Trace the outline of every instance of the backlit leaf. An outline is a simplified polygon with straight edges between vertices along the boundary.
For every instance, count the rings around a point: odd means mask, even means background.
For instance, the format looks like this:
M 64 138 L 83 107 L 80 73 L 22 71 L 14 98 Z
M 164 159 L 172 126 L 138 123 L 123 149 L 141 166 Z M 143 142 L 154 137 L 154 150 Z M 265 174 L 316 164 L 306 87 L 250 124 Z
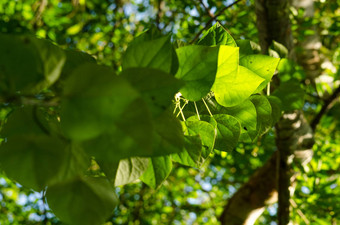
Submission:
M 175 74 L 177 70 L 178 66 L 178 60 L 174 49 L 170 40 L 170 36 L 158 37 L 154 37 L 147 32 L 146 32 L 130 44 L 124 55 L 122 65 L 123 69 L 138 67 L 152 68 L 161 70 L 167 73 Z
M 204 33 L 203 37 L 199 40 L 197 44 L 200 45 L 211 46 L 222 45 L 226 45 L 234 47 L 237 47 L 235 40 L 233 38 L 223 26 L 218 22 L 217 23 Z
M 179 68 L 176 74 L 176 78 L 183 80 L 185 83 L 184 87 L 181 88 L 180 91 L 185 98 L 192 101 L 197 101 L 204 97 L 209 93 L 212 86 L 215 80 L 217 69 L 219 53 L 219 47 L 195 46 L 187 46 L 176 49 L 179 61 Z
M 256 74 L 264 79 L 260 86 L 258 86 L 254 93 L 257 93 L 261 91 L 265 88 L 267 84 L 271 79 L 273 75 L 280 60 L 279 58 L 276 58 L 264 55 L 248 55 L 240 59 L 240 65 L 241 65 L 247 68 Z
M 248 69 L 242 66 L 238 66 L 237 74 L 228 72 L 221 72 L 220 78 L 216 80 L 216 82 L 212 90 L 214 91 L 216 100 L 218 103 L 226 107 L 230 107 L 235 106 L 241 103 L 247 99 L 257 88 L 264 80 L 264 79 Z

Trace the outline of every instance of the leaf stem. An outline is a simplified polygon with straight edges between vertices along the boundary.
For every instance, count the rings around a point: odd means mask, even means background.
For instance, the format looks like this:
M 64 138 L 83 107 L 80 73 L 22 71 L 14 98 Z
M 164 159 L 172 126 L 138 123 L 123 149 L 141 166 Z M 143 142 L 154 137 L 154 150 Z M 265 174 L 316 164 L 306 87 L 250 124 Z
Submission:
M 204 99 L 203 97 L 202 100 L 208 111 L 211 117 L 213 117 L 213 116 L 207 104 Z
M 181 109 L 181 107 L 179 108 L 180 112 L 178 113 L 176 117 L 178 117 L 179 114 L 181 114 L 183 121 L 186 121 L 185 117 L 182 110 L 183 110 L 185 106 L 187 103 L 185 103 Z
M 270 82 L 268 82 L 267 87 L 267 96 L 270 96 Z
M 194 103 L 195 108 L 198 118 L 199 121 L 200 119 L 200 117 L 197 106 L 195 100 Z

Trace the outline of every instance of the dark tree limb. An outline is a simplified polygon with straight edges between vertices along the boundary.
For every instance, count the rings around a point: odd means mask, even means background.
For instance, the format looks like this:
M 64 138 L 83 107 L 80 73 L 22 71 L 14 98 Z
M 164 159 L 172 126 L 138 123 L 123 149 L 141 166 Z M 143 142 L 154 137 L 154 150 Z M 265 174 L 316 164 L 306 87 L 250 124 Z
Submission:
M 310 124 L 311 124 L 312 129 L 315 130 L 321 119 L 323 115 L 327 113 L 328 110 L 332 107 L 335 100 L 339 97 L 340 93 L 340 87 L 336 88 L 333 93 L 329 98 L 328 97 L 325 101 L 320 111 L 316 115 L 313 119 Z
M 278 152 L 276 151 L 266 163 L 260 168 L 250 177 L 249 181 L 244 184 L 233 196 L 228 202 L 224 209 L 220 219 L 222 225 L 251 225 L 256 221 L 257 217 L 261 215 L 268 204 L 272 204 L 277 201 L 277 189 L 276 184 L 277 176 L 276 172 L 277 158 Z

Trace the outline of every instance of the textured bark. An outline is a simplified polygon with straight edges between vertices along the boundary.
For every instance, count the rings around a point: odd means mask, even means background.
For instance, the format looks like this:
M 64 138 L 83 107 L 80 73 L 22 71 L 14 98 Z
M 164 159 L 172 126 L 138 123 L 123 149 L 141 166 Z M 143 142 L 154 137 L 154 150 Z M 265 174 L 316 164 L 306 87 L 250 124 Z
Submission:
M 268 204 L 272 204 L 277 201 L 276 181 L 276 177 L 277 152 L 275 152 L 267 162 L 250 177 L 249 181 L 242 186 L 233 196 L 228 202 L 221 216 L 221 223 L 227 225 L 242 225 L 240 224 L 249 225 L 253 224 L 256 220 L 263 212 L 265 208 Z
M 296 43 L 297 49 L 296 54 L 297 58 L 297 62 L 303 67 L 307 77 L 307 82 L 314 82 L 315 78 L 319 76 L 321 72 L 321 62 L 322 62 L 320 53 L 320 49 L 322 45 L 315 25 L 307 28 L 310 30 L 315 30 L 314 34 L 310 35 L 304 37 L 304 39 Z M 293 6 L 297 9 L 304 9 L 304 19 L 308 20 L 313 18 L 314 14 L 314 0 L 297 0 L 292 2 Z M 301 33 L 305 31 L 298 27 L 298 32 Z
M 299 163 L 308 163 L 313 155 L 312 148 L 314 141 L 312 129 L 304 117 L 302 110 L 297 110 L 293 112 L 286 112 L 276 126 L 276 139 L 277 151 L 263 167 L 259 168 L 257 172 L 252 176 L 247 183 L 242 186 L 228 202 L 220 218 L 222 225 L 252 225 L 264 210 L 267 205 L 279 200 L 278 221 L 278 225 L 285 225 L 289 223 L 289 215 L 291 182 L 293 181 L 291 163 L 295 160 Z M 293 46 L 293 40 L 290 27 L 289 14 L 289 0 L 255 0 L 256 8 L 257 24 L 262 52 L 267 53 L 269 47 L 274 40 L 286 46 L 289 51 L 289 58 L 296 60 L 296 55 Z
M 293 50 L 293 38 L 291 33 L 291 29 L 289 17 L 289 0 L 255 0 L 255 7 L 257 19 L 257 27 L 259 34 L 259 38 L 262 51 L 263 55 L 268 53 L 268 49 L 272 42 L 274 40 L 286 46 L 289 50 L 289 58 L 295 58 L 295 54 Z

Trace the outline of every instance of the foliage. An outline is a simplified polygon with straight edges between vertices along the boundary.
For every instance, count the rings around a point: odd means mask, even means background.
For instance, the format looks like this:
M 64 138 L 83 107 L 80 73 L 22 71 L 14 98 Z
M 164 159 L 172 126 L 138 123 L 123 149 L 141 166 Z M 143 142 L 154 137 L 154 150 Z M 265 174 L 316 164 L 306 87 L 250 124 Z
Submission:
M 270 97 L 261 93 L 274 74 L 278 58 L 258 55 L 253 41 L 257 42 L 252 4 L 239 5 L 217 18 L 221 21 L 227 21 L 228 32 L 217 23 L 207 31 L 195 45 L 186 44 L 204 26 L 208 16 L 193 16 L 196 12 L 202 14 L 203 10 L 186 1 L 168 1 L 164 11 L 172 15 L 158 18 L 149 16 L 137 21 L 126 6 L 136 6 L 143 14 L 150 8 L 157 9 L 157 2 L 106 1 L 82 1 L 76 6 L 69 2 L 51 1 L 40 16 L 34 13 L 40 11 L 33 1 L 8 1 L 0 4 L 2 32 L 12 34 L 1 34 L 1 52 L 10 51 L 9 55 L 1 54 L 1 65 L 7 68 L 0 73 L 1 111 L 8 119 L 1 134 L 7 141 L 0 146 L 1 168 L 13 179 L 36 190 L 42 190 L 48 184 L 47 200 L 53 211 L 62 220 L 76 224 L 92 221 L 76 215 L 82 210 L 73 212 L 74 216 L 66 215 L 64 206 L 71 202 L 88 212 L 89 218 L 99 218 L 93 224 L 102 222 L 110 216 L 118 197 L 120 201 L 110 221 L 127 224 L 130 217 L 142 224 L 155 224 L 155 221 L 192 223 L 193 219 L 200 223 L 217 224 L 216 218 L 220 213 L 225 200 L 275 149 L 271 128 L 281 115 L 281 110 L 303 108 L 311 117 L 320 103 L 312 97 L 315 93 L 314 88 L 301 85 L 304 77 L 297 65 L 285 64 L 282 59 L 278 68 L 281 81 L 285 81 Z M 333 165 L 326 152 L 332 151 L 335 157 L 338 152 L 336 138 L 331 136 L 329 146 L 319 151 L 311 166 L 314 170 L 307 172 L 309 178 L 300 177 L 294 200 L 308 218 L 321 224 L 336 218 L 336 179 L 328 182 L 329 165 Z M 326 54 L 331 56 L 337 68 L 336 47 L 323 35 Z M 336 24 L 328 28 L 327 18 L 337 18 L 331 9 L 332 15 L 323 17 L 322 23 L 332 39 L 336 38 Z M 319 210 L 310 206 L 316 203 L 316 195 L 321 200 L 330 195 L 335 202 L 324 203 L 323 211 L 315 214 Z M 12 212 L 27 216 L 30 211 L 21 211 L 13 202 L 5 202 Z M 154 22 L 162 29 L 162 33 L 152 28 L 132 40 L 135 35 Z M 322 13 L 337 6 L 317 2 Z M 25 34 L 32 31 L 35 35 L 55 41 L 61 48 L 44 40 Z M 328 136 L 330 131 L 324 129 L 317 146 L 325 145 L 326 141 L 322 136 Z M 222 2 L 208 1 L 209 7 L 217 9 L 221 7 Z M 294 80 L 281 78 L 291 72 L 286 68 L 294 68 Z M 157 191 L 151 190 L 139 183 L 129 184 L 139 179 Z M 335 126 L 330 115 L 330 121 L 323 123 L 322 127 Z M 299 212 L 295 209 L 294 219 L 302 224 Z M 271 217 L 267 215 L 262 218 L 262 223 L 269 223 Z M 101 204 L 99 212 L 96 206 L 103 198 L 109 202 Z M 284 57 L 274 45 L 272 53 Z M 15 184 L 6 179 L 6 184 L 17 190 Z M 88 195 L 93 205 L 83 203 Z M 43 219 L 48 209 L 38 212 Z M 176 44 L 173 40 L 185 40 L 184 44 Z M 82 187 L 81 192 L 73 191 L 73 187 Z M 306 195 L 305 186 L 314 191 Z M 168 220 L 163 217 L 169 213 L 172 217 Z M 212 188 L 205 188 L 210 182 L 214 184 Z M 230 33 L 242 40 L 234 40 Z M 103 195 L 95 192 L 103 188 Z M 99 182 L 99 177 L 110 182 Z M 321 168 L 317 167 L 319 161 L 323 161 Z M 174 36 L 163 35 L 172 31 Z M 321 177 L 319 184 L 312 183 Z M 196 170 L 178 164 L 201 169 Z M 33 72 L 29 77 L 25 71 Z M 336 72 L 329 73 L 336 78 Z M 73 49 L 80 49 L 88 53 L 81 52 Z M 72 196 L 63 199 L 59 196 Z M 113 192 L 115 186 L 118 196 Z M 189 196 L 183 197 L 183 191 Z M 299 13 L 294 19 L 299 20 Z
M 226 112 L 223 106 L 236 106 L 241 104 L 255 92 L 266 76 L 268 83 L 271 76 L 267 71 L 274 71 L 279 60 L 271 63 L 271 58 L 266 58 L 268 62 L 254 56 L 242 61 L 245 67 L 238 65 L 239 56 L 237 47 L 222 45 L 229 43 L 224 40 L 215 42 L 228 33 L 225 29 L 221 34 L 220 24 L 215 24 L 199 42 L 216 47 L 196 45 L 181 47 L 175 51 L 168 36 L 163 37 L 154 30 L 150 30 L 142 34 L 129 46 L 123 59 L 123 71 L 117 76 L 110 68 L 95 64 L 76 54 L 67 54 L 66 63 L 77 62 L 73 69 L 62 70 L 66 53 L 52 44 L 46 45 L 44 41 L 30 36 L 1 34 L 2 47 L 21 46 L 20 50 L 13 49 L 3 50 L 11 55 L 1 64 L 4 69 L 1 74 L 4 86 L 1 90 L 4 103 L 15 104 L 1 135 L 5 140 L 1 147 L 1 166 L 9 176 L 25 186 L 39 191 L 48 186 L 46 196 L 50 206 L 57 216 L 69 224 L 102 224 L 117 204 L 116 195 L 112 190 L 116 174 L 110 170 L 118 170 L 119 160 L 137 157 L 150 157 L 146 166 L 130 159 L 131 166 L 144 171 L 140 179 L 151 187 L 158 188 L 172 171 L 172 153 L 177 163 L 199 168 L 211 157 L 215 144 L 221 151 L 230 150 L 235 146 L 240 135 L 240 127 L 247 127 L 244 123 Z M 253 139 L 272 126 L 271 119 L 271 106 L 265 96 L 253 95 L 249 103 L 257 110 L 250 112 L 238 111 L 242 114 L 249 113 L 256 118 L 250 126 L 255 127 Z M 204 98 L 212 99 L 215 95 L 217 108 L 213 114 L 207 115 L 203 112 L 196 111 L 197 115 L 186 119 L 180 102 L 202 101 L 210 112 Z M 29 60 L 34 60 L 28 64 L 33 68 L 47 68 L 38 80 L 21 80 L 27 70 L 37 74 L 33 69 L 22 67 L 15 67 L 14 63 L 21 65 Z M 87 172 L 91 160 L 103 168 L 91 176 Z M 125 176 L 131 183 L 134 170 L 130 174 L 124 171 L 118 182 L 127 183 Z M 182 115 L 182 124 L 173 115 L 170 110 L 177 114 L 177 109 Z M 179 97 L 175 108 L 171 104 L 171 100 L 175 94 Z M 56 56 L 46 61 L 46 54 Z M 20 99 L 16 105 L 11 99 Z M 62 82 L 57 88 L 52 84 Z M 45 54 L 33 54 L 37 50 Z M 21 54 L 21 58 L 15 58 L 15 54 Z M 236 41 L 230 41 L 231 45 L 235 46 Z

